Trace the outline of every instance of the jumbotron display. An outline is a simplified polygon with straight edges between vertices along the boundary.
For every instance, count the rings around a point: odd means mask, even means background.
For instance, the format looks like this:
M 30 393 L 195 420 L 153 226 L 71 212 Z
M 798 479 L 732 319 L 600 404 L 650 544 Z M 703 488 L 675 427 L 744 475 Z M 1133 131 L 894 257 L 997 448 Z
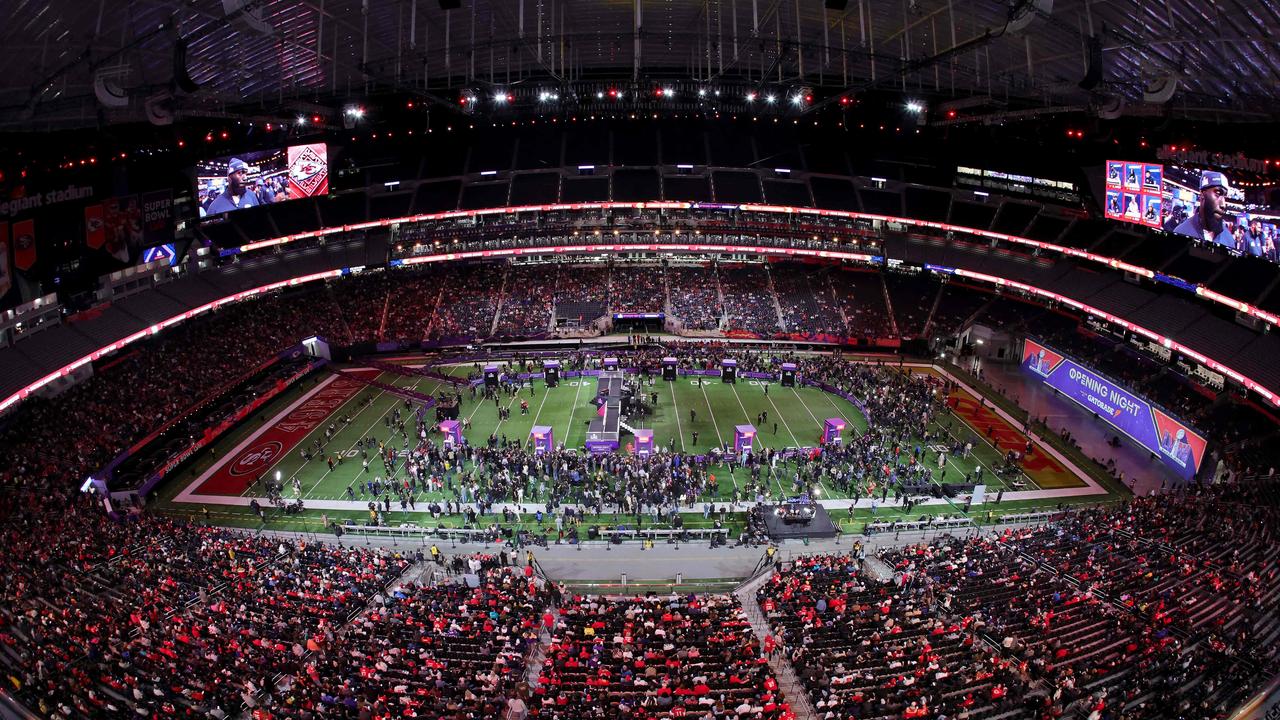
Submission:
M 1180 475 L 1188 479 L 1194 478 L 1202 463 L 1206 448 L 1206 440 L 1187 425 L 1101 375 L 1043 344 L 1027 339 L 1024 346 L 1022 364 L 1025 370 L 1041 377 L 1043 382 L 1093 413 L 1155 455 Z
M 328 192 L 328 148 L 323 142 L 262 151 L 248 152 L 203 161 L 196 168 L 196 187 L 200 218 L 222 216 L 229 212 L 281 202 L 323 195 Z
M 1277 245 L 1280 240 L 1277 224 L 1280 214 L 1266 204 L 1263 198 L 1249 198 L 1241 181 L 1220 171 L 1183 166 L 1109 160 L 1106 165 L 1106 184 L 1104 210 L 1107 218 L 1163 230 L 1208 244 L 1218 245 L 1233 251 L 1280 262 Z

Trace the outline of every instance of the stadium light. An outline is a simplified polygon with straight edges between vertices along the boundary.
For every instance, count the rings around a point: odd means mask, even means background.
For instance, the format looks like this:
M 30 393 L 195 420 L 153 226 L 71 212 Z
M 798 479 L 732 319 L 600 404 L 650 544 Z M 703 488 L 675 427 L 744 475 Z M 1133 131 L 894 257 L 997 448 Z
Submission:
M 363 118 L 365 114 L 365 109 L 360 106 L 349 106 L 345 112 L 347 116 L 358 119 Z
M 664 88 L 661 92 L 662 96 L 666 97 L 668 99 L 673 99 L 675 94 L 674 90 L 668 88 Z
M 776 96 L 772 94 L 768 94 L 765 99 L 767 103 L 772 104 L 776 101 Z
M 307 123 L 307 118 L 303 115 L 299 115 L 296 119 L 297 124 L 304 127 Z
M 705 97 L 706 95 L 706 89 L 701 87 L 698 91 L 699 98 L 700 97 Z
M 804 103 L 804 96 L 797 94 L 792 97 L 791 101 L 793 105 L 799 106 Z
M 496 104 L 504 104 L 507 100 L 507 93 L 500 91 L 495 94 L 493 99 Z
M 924 113 L 925 107 L 922 103 L 916 101 L 909 101 L 906 105 L 906 110 L 911 113 L 916 114 Z
M 749 92 L 746 96 L 746 102 L 752 102 L 756 99 L 757 95 L 755 92 Z

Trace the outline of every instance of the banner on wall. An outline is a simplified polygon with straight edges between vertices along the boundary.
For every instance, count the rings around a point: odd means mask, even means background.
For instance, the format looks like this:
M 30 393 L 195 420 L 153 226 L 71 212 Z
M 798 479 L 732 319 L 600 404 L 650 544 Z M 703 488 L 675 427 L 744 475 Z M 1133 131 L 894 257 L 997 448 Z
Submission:
M 85 219 L 86 245 L 91 249 L 100 249 L 105 242 L 106 237 L 103 214 L 103 208 L 101 204 L 85 206 Z
M 0 298 L 2 298 L 8 293 L 12 286 L 11 274 L 9 264 L 9 226 L 7 222 L 0 222 Z
M 1207 443 L 1194 429 L 1145 400 L 1070 358 L 1038 342 L 1028 339 L 1025 343 L 1022 359 L 1023 369 L 1042 378 L 1043 382 L 1096 415 L 1158 457 L 1178 474 L 1187 479 L 1194 478 L 1203 461 Z
M 134 247 L 142 245 L 142 216 L 137 196 L 109 198 L 103 204 L 104 231 L 106 237 L 105 248 L 107 252 L 122 262 L 129 262 L 131 242 Z
M 172 193 L 166 189 L 142 194 L 111 198 L 85 208 L 85 233 L 86 245 L 91 249 L 103 249 L 120 261 L 127 262 L 144 248 L 169 244 L 173 242 L 174 226 Z
M 142 243 L 143 247 L 150 247 L 173 242 L 174 228 L 172 193 L 168 189 L 146 193 L 141 195 L 143 232 Z
M 20 270 L 29 270 L 36 264 L 37 252 L 35 238 L 35 225 L 34 220 L 24 220 L 12 224 L 12 239 L 14 247 L 14 266 Z

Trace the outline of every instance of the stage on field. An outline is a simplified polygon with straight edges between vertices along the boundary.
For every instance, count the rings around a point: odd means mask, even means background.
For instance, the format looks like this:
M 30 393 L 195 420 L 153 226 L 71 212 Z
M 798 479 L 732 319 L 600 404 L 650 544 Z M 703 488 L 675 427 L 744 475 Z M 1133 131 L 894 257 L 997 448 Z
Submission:
M 815 503 L 810 506 L 813 510 L 813 517 L 805 522 L 788 521 L 787 517 L 778 511 L 789 506 L 779 505 L 767 506 L 763 513 L 769 538 L 776 541 L 807 538 L 832 538 L 838 536 L 838 531 L 827 510 L 820 504 Z

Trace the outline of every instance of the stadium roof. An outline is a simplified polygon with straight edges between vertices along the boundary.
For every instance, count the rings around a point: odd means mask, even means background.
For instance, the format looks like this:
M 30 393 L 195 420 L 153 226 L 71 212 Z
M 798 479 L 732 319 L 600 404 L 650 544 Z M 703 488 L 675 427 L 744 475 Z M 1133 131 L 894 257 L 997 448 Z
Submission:
M 377 91 L 436 92 L 452 101 L 458 88 L 617 80 L 777 82 L 829 92 L 887 90 L 944 100 L 978 98 L 974 106 L 1025 108 L 1105 108 L 1104 113 L 1189 115 L 1217 119 L 1260 120 L 1273 116 L 1280 102 L 1280 0 L 964 0 L 848 0 L 839 11 L 818 0 L 464 0 L 460 8 L 445 12 L 437 0 L 14 0 L 0 5 L 0 129 L 35 129 L 145 120 L 148 97 L 158 116 L 235 116 L 257 106 L 268 112 L 313 102 L 331 108 L 337 98 L 362 97 Z M 1089 65 L 1091 36 L 1098 40 L 1105 70 L 1092 92 L 1079 87 Z M 175 49 L 186 44 L 185 67 L 196 87 L 175 88 Z

